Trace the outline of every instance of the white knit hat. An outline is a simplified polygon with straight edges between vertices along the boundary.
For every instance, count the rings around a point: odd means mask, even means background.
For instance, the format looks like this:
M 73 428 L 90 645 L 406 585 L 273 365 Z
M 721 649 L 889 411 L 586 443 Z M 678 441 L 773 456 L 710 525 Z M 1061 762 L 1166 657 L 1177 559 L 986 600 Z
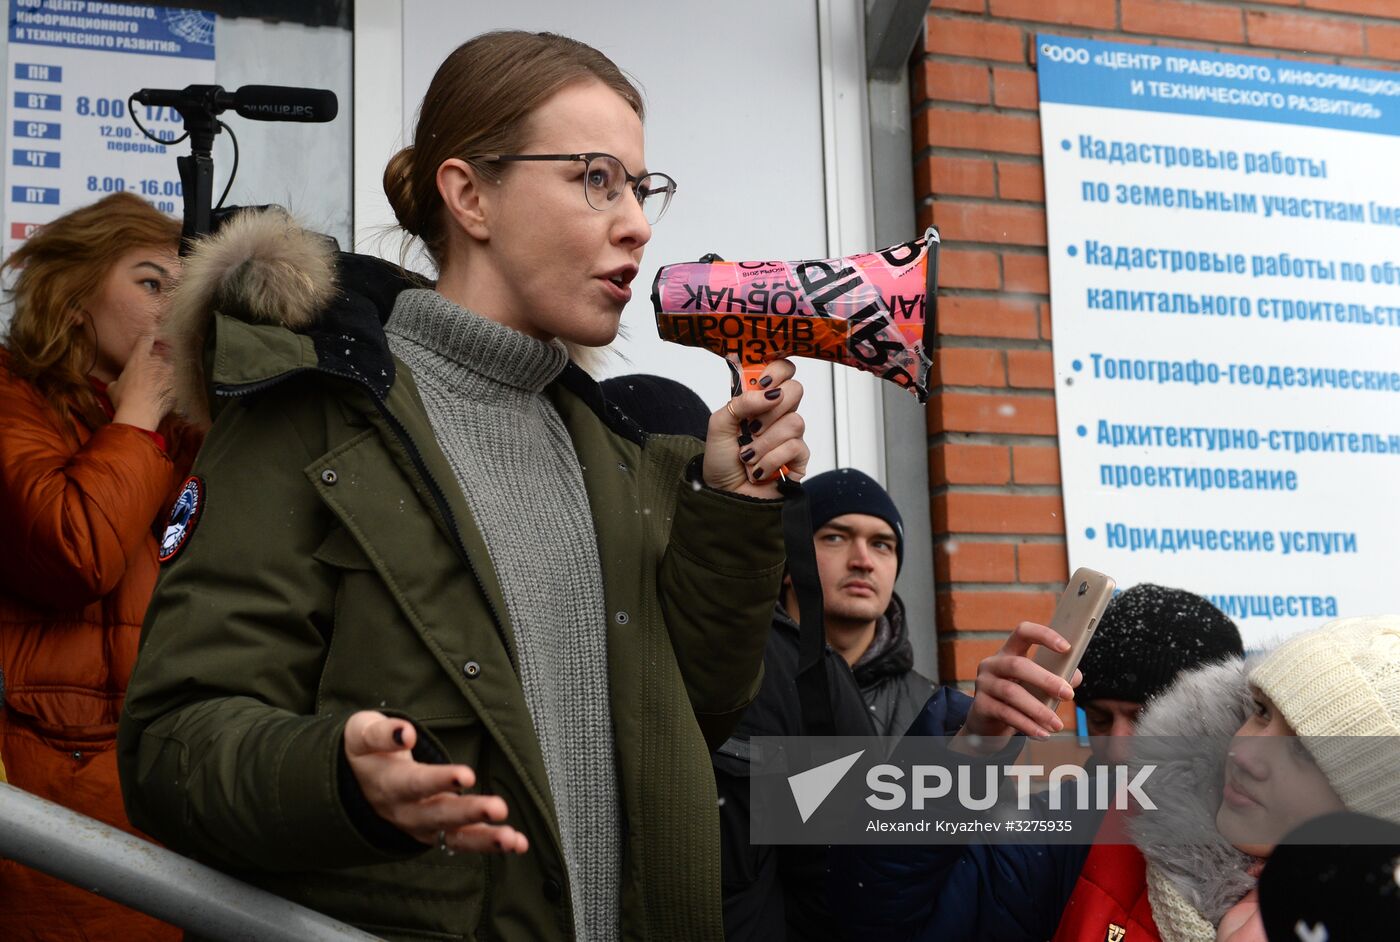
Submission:
M 1400 614 L 1337 620 L 1283 642 L 1250 671 L 1249 680 L 1272 700 L 1288 723 L 1301 736 L 1323 773 L 1348 809 L 1400 822 Z

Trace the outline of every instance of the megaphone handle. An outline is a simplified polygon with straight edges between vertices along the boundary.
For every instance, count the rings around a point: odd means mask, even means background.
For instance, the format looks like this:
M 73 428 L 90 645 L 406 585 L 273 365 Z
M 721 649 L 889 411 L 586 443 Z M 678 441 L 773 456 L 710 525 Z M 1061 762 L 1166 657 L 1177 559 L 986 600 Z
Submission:
M 737 397 L 748 391 L 760 389 L 759 384 L 768 364 L 761 362 L 755 363 L 746 361 L 736 367 L 734 360 L 726 359 L 731 368 L 731 396 Z M 739 442 L 741 446 L 749 444 L 752 440 L 749 420 L 741 420 Z M 785 464 L 777 470 L 776 475 L 784 481 L 788 481 L 788 469 Z

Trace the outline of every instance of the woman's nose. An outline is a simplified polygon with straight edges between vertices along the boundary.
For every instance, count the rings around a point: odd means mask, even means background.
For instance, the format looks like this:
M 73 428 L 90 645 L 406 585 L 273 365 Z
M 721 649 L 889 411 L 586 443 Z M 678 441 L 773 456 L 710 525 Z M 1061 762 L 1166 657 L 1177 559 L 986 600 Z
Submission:
M 1237 736 L 1233 741 L 1228 756 L 1230 763 L 1243 774 L 1255 779 L 1264 779 L 1268 772 L 1268 764 L 1263 754 L 1264 750 L 1260 748 L 1259 737 L 1247 736 Z

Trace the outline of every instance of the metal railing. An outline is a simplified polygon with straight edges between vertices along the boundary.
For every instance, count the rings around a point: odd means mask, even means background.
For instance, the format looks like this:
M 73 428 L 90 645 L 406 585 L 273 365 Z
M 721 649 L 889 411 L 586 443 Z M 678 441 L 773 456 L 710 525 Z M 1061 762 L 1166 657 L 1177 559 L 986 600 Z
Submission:
M 225 942 L 373 942 L 376 937 L 240 881 L 218 871 L 91 818 L 7 784 L 0 784 L 0 855 L 204 937 Z

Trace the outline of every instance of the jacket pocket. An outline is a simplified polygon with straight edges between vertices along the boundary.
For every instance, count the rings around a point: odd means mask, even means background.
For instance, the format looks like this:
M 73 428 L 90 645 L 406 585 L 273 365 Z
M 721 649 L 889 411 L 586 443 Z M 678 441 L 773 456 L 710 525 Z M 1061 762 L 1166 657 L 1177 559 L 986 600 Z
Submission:
M 376 710 L 400 713 L 440 737 L 452 761 L 475 766 L 479 759 L 482 732 L 478 715 L 461 691 L 451 682 L 416 631 L 410 626 L 376 568 L 351 535 L 343 527 L 335 527 L 313 554 L 317 560 L 339 572 L 333 620 L 328 629 L 328 653 L 323 663 L 317 696 L 318 714 Z

